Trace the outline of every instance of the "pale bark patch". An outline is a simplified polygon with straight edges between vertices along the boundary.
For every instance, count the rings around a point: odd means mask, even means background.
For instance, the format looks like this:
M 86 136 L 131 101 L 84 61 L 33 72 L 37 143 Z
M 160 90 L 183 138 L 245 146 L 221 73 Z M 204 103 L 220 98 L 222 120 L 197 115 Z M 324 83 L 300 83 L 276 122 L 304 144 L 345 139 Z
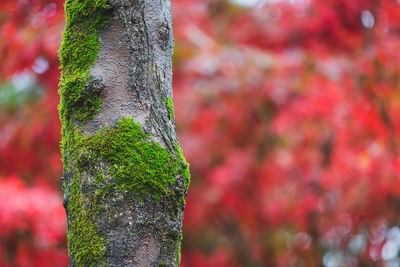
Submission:
M 150 236 L 146 236 L 143 240 L 142 245 L 136 250 L 135 261 L 137 264 L 136 266 L 150 267 L 153 262 L 156 261 L 160 251 L 160 249 L 155 240 L 154 237 Z
M 133 97 L 128 85 L 129 74 L 130 54 L 124 34 L 124 29 L 119 21 L 114 19 L 109 27 L 108 27 L 100 34 L 100 50 L 95 64 L 91 70 L 91 75 L 92 79 L 98 80 L 105 86 L 101 93 L 103 104 L 99 112 L 96 117 L 88 122 L 85 128 L 85 132 L 91 134 L 96 133 L 99 129 L 107 126 L 112 127 L 122 117 L 135 117 L 136 122 L 143 124 L 145 119 L 144 114 L 135 106 Z

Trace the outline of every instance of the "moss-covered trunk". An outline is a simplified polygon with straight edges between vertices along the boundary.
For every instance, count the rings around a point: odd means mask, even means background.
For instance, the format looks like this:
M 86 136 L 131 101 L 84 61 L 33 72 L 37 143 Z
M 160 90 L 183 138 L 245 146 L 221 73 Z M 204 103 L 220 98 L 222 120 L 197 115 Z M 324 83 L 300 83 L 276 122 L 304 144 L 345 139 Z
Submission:
M 183 212 L 189 179 L 188 165 L 183 157 L 176 137 L 172 101 L 172 69 L 171 62 L 173 43 L 170 0 L 67 0 L 65 4 L 66 16 L 66 26 L 60 51 L 61 68 L 60 89 L 61 100 L 59 108 L 62 125 L 62 149 L 64 168 L 63 186 L 64 190 L 64 205 L 67 213 L 68 233 L 68 247 L 70 266 L 179 266 Z

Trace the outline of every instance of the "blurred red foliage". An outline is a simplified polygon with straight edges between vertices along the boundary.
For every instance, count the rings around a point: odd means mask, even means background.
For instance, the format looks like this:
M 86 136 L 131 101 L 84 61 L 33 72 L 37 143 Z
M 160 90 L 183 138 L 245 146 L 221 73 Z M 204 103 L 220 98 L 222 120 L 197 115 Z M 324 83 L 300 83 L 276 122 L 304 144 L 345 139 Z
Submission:
M 175 0 L 173 6 L 176 46 L 174 57 L 174 98 L 178 133 L 186 156 L 191 164 L 192 180 L 185 213 L 182 266 L 398 266 L 400 246 L 400 150 L 400 2 L 393 0 L 333 0 L 261 1 L 255 6 L 243 7 L 228 1 L 206 0 Z M 62 1 L 0 1 L 0 52 L 2 59 L 0 72 L 0 266 L 66 266 L 65 223 L 60 196 L 56 194 L 62 170 L 58 148 L 60 125 L 57 113 L 57 92 L 58 74 L 57 49 L 60 43 L 63 20 Z
M 36 185 L 28 188 L 18 177 L 9 177 L 0 181 L 0 227 L 1 231 L 0 240 L 0 266 L 8 266 L 7 263 L 12 263 L 17 266 L 67 266 L 68 258 L 64 250 L 65 236 L 65 212 L 60 204 L 61 200 L 59 194 L 53 189 L 43 185 Z

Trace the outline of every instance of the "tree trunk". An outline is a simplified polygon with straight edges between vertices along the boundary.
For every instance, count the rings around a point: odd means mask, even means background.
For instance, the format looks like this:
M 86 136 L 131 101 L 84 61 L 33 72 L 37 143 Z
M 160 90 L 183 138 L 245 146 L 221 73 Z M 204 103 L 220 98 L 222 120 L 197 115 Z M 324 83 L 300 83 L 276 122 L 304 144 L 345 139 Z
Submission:
M 70 266 L 179 266 L 183 212 L 189 179 L 188 165 L 184 159 L 176 137 L 172 98 L 172 70 L 171 61 L 173 46 L 170 0 L 67 0 L 65 4 L 66 16 L 66 26 L 60 51 L 60 58 L 62 71 L 60 81 L 60 116 L 62 123 L 62 149 L 64 169 L 63 185 L 64 191 L 64 205 L 67 214 L 68 234 L 68 247 Z

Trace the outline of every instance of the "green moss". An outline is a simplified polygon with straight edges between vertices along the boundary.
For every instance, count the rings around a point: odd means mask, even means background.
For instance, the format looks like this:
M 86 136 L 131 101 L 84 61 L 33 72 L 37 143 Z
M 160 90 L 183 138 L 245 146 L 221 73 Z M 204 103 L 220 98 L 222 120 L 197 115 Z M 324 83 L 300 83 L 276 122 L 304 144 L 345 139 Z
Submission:
M 178 258 L 177 267 L 181 266 L 180 265 L 181 259 L 181 247 L 182 237 L 182 233 L 179 238 L 178 249 Z
M 185 181 L 185 186 L 186 190 L 188 189 L 190 182 L 190 175 L 189 164 L 186 160 L 183 154 L 183 152 L 178 143 L 176 143 L 175 146 L 175 152 L 177 155 L 181 163 L 181 174 L 183 177 Z
M 105 254 L 104 250 L 107 245 L 99 231 L 96 221 L 96 217 L 103 200 L 108 191 L 102 183 L 104 180 L 100 171 L 97 171 L 89 165 L 82 164 L 85 158 L 82 155 L 82 147 L 79 146 L 79 141 L 83 138 L 75 125 L 73 133 L 66 136 L 68 142 L 67 151 L 68 156 L 64 155 L 64 166 L 69 167 L 70 171 L 71 183 L 67 190 L 69 190 L 68 215 L 70 224 L 68 231 L 68 253 L 75 262 L 71 263 L 77 266 L 93 266 L 104 265 L 103 258 Z M 89 185 L 87 179 L 88 174 L 94 176 L 96 181 L 93 185 Z M 93 195 L 88 195 L 86 191 L 95 192 Z
M 103 261 L 104 251 L 106 244 L 104 240 L 99 234 L 96 224 L 94 223 L 96 211 L 96 203 L 90 203 L 94 200 L 98 199 L 98 195 L 90 199 L 80 193 L 81 189 L 78 179 L 79 175 L 77 175 L 74 180 L 72 186 L 71 185 L 72 190 L 68 207 L 71 224 L 68 233 L 68 249 L 70 254 L 76 261 L 76 266 L 91 266 L 104 265 Z
M 188 166 L 182 166 L 183 156 L 180 150 L 178 158 L 157 143 L 150 140 L 150 136 L 142 131 L 141 126 L 135 122 L 133 118 L 123 118 L 117 122 L 116 127 L 103 129 L 94 135 L 84 135 L 80 141 L 79 146 L 83 148 L 81 152 L 88 156 L 90 161 L 96 161 L 101 159 L 109 164 L 108 172 L 114 179 L 116 187 L 123 192 L 129 192 L 139 198 L 145 198 L 150 195 L 155 200 L 159 199 L 163 196 L 167 195 L 169 186 L 173 184 L 179 174 L 188 175 Z
M 100 47 L 99 32 L 110 22 L 110 9 L 107 4 L 108 0 L 68 0 L 65 2 L 66 22 L 66 26 L 63 35 L 63 41 L 59 53 L 62 71 L 60 81 L 60 91 L 61 99 L 59 107 L 60 114 L 63 125 L 68 126 L 70 121 L 76 121 L 84 124 L 89 119 L 96 115 L 101 106 L 102 101 L 98 93 L 89 92 L 86 90 L 90 74 L 90 68 L 95 62 Z
M 76 141 L 80 139 L 80 131 L 76 125 L 83 126 L 87 121 L 98 113 L 102 103 L 99 92 L 89 92 L 87 89 L 90 76 L 90 69 L 95 62 L 100 46 L 99 33 L 109 23 L 111 12 L 106 0 L 68 0 L 65 2 L 66 22 L 62 43 L 59 53 L 62 71 L 60 79 L 60 102 L 59 109 L 62 126 L 62 137 L 61 147 L 65 171 L 70 177 L 68 212 L 70 224 L 68 234 L 68 247 L 69 253 L 76 266 L 95 266 L 103 263 L 104 249 L 106 244 L 98 232 L 98 228 L 94 222 L 97 210 L 95 210 L 97 198 L 101 200 L 101 190 L 98 196 L 94 196 L 89 199 L 81 192 L 84 186 L 82 173 L 87 170 L 79 169 L 77 172 L 75 163 L 80 156 L 81 150 Z
M 175 117 L 174 110 L 174 106 L 173 102 L 172 97 L 167 97 L 165 101 L 165 103 L 167 107 L 169 119 L 171 120 Z

